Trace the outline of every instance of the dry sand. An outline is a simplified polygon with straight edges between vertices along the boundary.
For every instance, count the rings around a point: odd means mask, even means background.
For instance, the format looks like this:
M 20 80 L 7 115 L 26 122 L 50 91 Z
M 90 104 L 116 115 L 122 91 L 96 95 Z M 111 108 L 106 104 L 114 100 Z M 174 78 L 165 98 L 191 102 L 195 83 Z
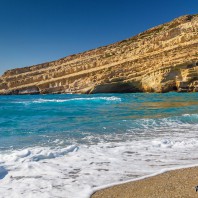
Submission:
M 198 193 L 195 189 L 195 186 L 198 186 L 198 167 L 193 167 L 191 168 L 187 168 L 175 170 L 163 173 L 159 175 L 150 177 L 145 179 L 118 185 L 98 191 L 91 196 L 91 198 L 194 198 L 198 197 Z

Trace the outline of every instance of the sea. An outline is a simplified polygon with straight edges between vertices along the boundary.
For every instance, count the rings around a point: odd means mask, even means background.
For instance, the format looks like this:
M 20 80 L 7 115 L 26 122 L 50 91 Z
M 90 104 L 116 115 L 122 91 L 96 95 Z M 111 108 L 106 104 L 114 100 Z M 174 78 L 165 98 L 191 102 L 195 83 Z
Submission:
M 198 93 L 179 93 L 171 92 L 162 94 L 152 93 L 103 94 L 85 95 L 76 94 L 44 95 L 0 96 L 0 198 L 6 198 L 88 198 L 94 190 L 106 186 L 150 175 L 166 169 L 198 164 Z

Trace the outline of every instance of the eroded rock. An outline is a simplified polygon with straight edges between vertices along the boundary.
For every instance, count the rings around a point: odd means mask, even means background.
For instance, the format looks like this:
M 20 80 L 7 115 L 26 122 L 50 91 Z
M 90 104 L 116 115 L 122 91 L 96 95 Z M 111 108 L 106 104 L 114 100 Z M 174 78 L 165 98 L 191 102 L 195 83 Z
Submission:
M 198 91 L 198 15 L 186 15 L 178 18 L 168 23 L 157 26 L 133 37 L 113 44 L 63 58 L 55 61 L 23 68 L 13 69 L 4 73 L 0 79 L 0 94 L 20 94 L 75 93 L 85 93 L 134 92 L 143 91 L 147 92 L 190 91 Z

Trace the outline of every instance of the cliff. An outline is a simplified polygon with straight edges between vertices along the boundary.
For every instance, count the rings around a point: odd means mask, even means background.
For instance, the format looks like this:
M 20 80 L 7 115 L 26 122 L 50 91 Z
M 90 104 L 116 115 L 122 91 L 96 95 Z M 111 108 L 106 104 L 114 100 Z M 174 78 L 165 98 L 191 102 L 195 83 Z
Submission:
M 119 92 L 144 92 L 193 91 L 198 91 L 198 15 L 187 15 L 178 18 L 170 22 L 150 29 L 131 38 L 113 44 L 70 56 L 54 61 L 28 67 L 20 68 L 6 71 L 0 78 L 0 94 L 28 94 L 67 93 L 96 93 Z

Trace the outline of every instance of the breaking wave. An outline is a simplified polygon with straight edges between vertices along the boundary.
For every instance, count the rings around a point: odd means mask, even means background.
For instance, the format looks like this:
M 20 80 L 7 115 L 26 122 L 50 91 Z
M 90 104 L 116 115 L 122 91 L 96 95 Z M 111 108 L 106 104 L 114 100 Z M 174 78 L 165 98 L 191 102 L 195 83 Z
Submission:
M 23 104 L 27 105 L 37 103 L 59 103 L 76 102 L 90 102 L 88 101 L 93 102 L 121 102 L 121 98 L 116 97 L 112 96 L 110 97 L 97 97 L 81 98 L 64 99 L 38 99 L 31 101 L 26 101 L 14 102 L 16 103 Z

